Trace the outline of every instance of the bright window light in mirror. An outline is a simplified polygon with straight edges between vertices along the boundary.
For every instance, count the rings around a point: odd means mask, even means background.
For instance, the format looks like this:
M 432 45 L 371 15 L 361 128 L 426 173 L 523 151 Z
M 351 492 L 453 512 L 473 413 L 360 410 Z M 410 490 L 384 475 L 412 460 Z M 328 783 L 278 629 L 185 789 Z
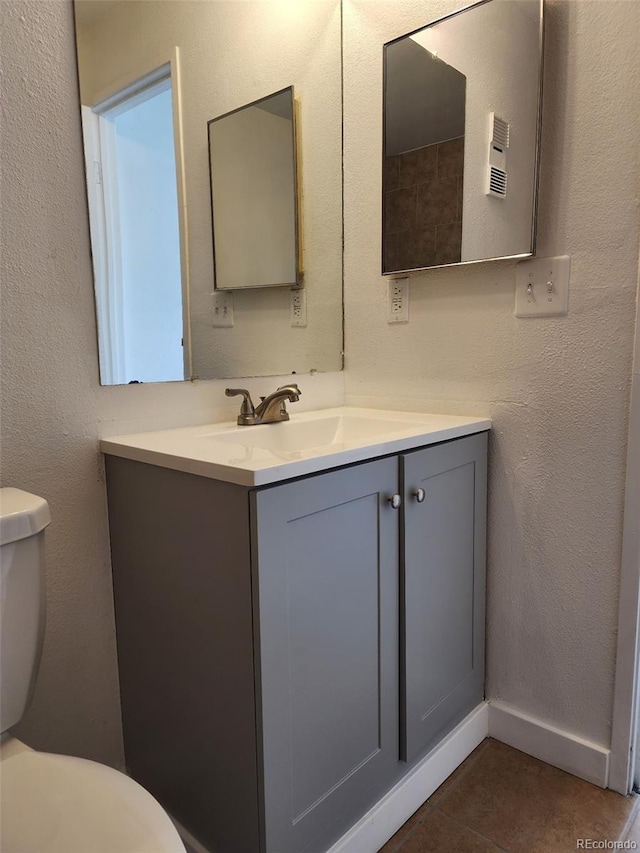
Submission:
M 530 254 L 534 249 L 540 119 L 542 56 L 542 0 L 483 0 L 384 46 L 383 274 Z
M 93 107 L 83 105 L 82 110 L 91 228 L 102 384 L 184 380 L 183 319 L 180 247 L 171 76 L 168 66 L 110 96 L 107 101 Z

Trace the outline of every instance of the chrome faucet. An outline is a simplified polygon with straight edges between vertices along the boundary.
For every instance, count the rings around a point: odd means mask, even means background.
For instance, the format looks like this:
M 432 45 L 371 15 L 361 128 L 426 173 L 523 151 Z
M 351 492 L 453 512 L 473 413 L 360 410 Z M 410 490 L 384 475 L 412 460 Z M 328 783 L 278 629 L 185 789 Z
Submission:
M 297 384 L 291 384 L 280 387 L 267 397 L 261 397 L 261 403 L 254 407 L 250 394 L 246 389 L 232 388 L 225 389 L 225 395 L 229 397 L 239 395 L 243 396 L 240 414 L 237 420 L 238 425 L 255 425 L 285 421 L 289 420 L 289 414 L 286 409 L 286 401 L 293 402 L 298 401 L 301 392 Z

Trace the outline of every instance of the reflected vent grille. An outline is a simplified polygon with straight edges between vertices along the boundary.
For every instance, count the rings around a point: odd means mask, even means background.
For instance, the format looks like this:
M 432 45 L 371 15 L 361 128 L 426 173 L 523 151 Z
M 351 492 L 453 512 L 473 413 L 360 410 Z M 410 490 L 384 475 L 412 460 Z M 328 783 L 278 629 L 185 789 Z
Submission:
M 507 186 L 507 173 L 493 166 L 490 167 L 489 184 L 489 194 L 503 198 L 506 198 Z
M 509 123 L 492 113 L 493 127 L 492 132 L 493 144 L 503 150 L 509 147 L 510 126 Z
M 507 152 L 510 142 L 510 124 L 492 111 L 489 115 L 489 135 L 487 180 L 486 195 L 505 200 L 507 193 Z

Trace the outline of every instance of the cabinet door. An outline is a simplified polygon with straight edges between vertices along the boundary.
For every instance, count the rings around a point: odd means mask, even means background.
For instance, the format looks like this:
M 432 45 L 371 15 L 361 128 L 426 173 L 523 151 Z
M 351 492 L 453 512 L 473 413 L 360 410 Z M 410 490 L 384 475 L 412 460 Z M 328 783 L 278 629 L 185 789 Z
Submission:
M 404 501 L 403 523 L 404 529 L 401 583 L 401 758 L 411 762 L 442 738 L 484 697 L 485 564 L 486 560 L 486 432 L 406 454 L 401 457 L 401 472 Z M 415 494 L 424 489 L 424 499 L 419 502 Z
M 323 850 L 346 829 L 393 783 L 398 768 L 398 545 L 399 512 L 388 504 L 399 483 L 396 456 L 252 493 L 252 536 L 258 713 L 262 757 L 263 839 L 265 853 L 297 853 Z

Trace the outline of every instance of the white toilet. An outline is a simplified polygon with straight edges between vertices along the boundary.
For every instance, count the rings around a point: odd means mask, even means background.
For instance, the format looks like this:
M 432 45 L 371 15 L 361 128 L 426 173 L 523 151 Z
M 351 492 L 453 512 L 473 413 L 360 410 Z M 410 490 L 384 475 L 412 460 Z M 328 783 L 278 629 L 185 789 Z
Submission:
M 44 530 L 50 521 L 48 503 L 41 498 L 13 488 L 1 488 L 0 493 L 0 643 L 0 732 L 0 850 L 4 853 L 185 853 L 185 849 L 173 824 L 156 800 L 143 788 L 127 776 L 111 768 L 89 760 L 34 751 L 9 734 L 8 730 L 20 720 L 29 701 L 41 653 L 44 622 Z

